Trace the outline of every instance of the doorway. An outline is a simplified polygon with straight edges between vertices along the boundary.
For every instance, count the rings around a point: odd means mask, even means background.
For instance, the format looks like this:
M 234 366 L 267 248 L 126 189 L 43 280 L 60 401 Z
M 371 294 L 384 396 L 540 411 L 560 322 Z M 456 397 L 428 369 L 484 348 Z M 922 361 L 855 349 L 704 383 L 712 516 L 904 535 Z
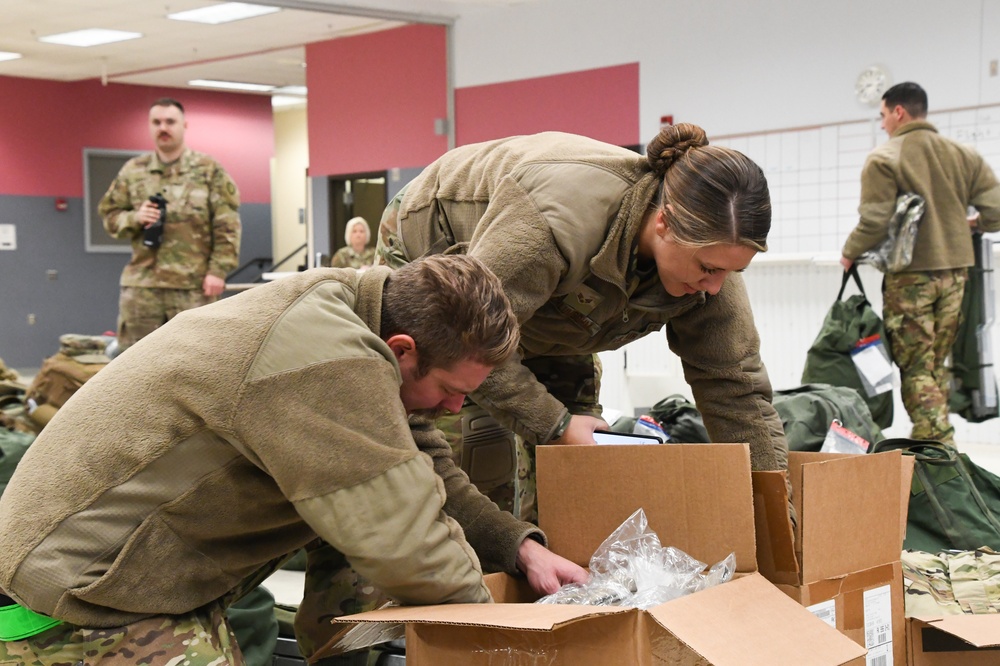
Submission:
M 371 230 L 371 237 L 368 245 L 374 248 L 378 226 L 385 208 L 388 202 L 386 180 L 388 174 L 384 171 L 329 178 L 329 251 L 323 253 L 327 259 L 340 248 L 345 246 L 345 233 L 347 221 L 356 216 L 363 217 L 368 223 Z

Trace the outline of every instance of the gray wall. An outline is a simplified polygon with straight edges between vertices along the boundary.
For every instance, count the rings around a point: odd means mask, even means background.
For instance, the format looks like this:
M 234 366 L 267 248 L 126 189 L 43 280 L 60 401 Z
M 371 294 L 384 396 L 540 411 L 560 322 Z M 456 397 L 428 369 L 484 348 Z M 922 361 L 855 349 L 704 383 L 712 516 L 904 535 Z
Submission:
M 116 329 L 119 276 L 129 257 L 127 253 L 87 253 L 84 248 L 83 198 L 70 198 L 66 212 L 56 211 L 53 197 L 3 196 L 0 200 L 0 223 L 16 225 L 17 250 L 0 251 L 0 357 L 11 368 L 31 369 L 39 367 L 43 359 L 58 351 L 58 337 L 65 333 L 99 334 Z M 241 257 L 271 256 L 271 221 L 270 204 L 243 204 L 240 209 L 243 226 Z M 236 277 L 241 282 L 252 282 L 258 272 L 251 267 Z M 54 281 L 46 275 L 51 269 L 57 272 Z M 34 324 L 28 324 L 29 315 L 34 315 Z

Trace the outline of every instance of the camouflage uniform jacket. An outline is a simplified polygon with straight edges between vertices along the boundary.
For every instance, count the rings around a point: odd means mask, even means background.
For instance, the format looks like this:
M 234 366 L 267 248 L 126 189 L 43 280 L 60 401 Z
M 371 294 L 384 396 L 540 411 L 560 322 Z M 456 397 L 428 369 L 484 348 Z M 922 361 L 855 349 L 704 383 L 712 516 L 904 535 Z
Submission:
M 337 268 L 357 268 L 368 267 L 372 265 L 374 261 L 375 251 L 374 247 L 367 247 L 360 253 L 355 252 L 349 245 L 336 250 L 330 261 L 330 266 Z
M 484 261 L 501 279 L 521 324 L 523 358 L 576 355 L 614 349 L 665 327 L 669 347 L 682 359 L 684 371 L 713 442 L 749 442 L 754 469 L 782 468 L 787 445 L 780 420 L 771 404 L 771 385 L 759 355 L 759 339 L 741 276 L 732 274 L 717 295 L 668 296 L 655 273 L 641 278 L 635 269 L 638 233 L 644 214 L 657 193 L 658 183 L 643 157 L 628 150 L 578 136 L 552 132 L 460 147 L 445 154 L 407 186 L 398 214 L 398 249 L 409 260 L 467 242 L 468 253 Z M 533 445 L 549 441 L 567 409 L 517 359 L 493 372 L 473 398 Z
M 538 529 L 498 510 L 452 463 L 451 451 L 440 432 L 415 420 L 410 425 L 399 397 L 400 370 L 389 347 L 378 336 L 382 290 L 389 268 L 358 272 L 347 269 L 318 269 L 279 280 L 211 305 L 184 312 L 135 345 L 80 390 L 36 440 L 0 501 L 0 589 L 31 609 L 81 626 L 119 626 L 146 616 L 185 613 L 221 597 L 271 561 L 320 537 L 344 554 L 355 570 L 389 595 L 407 604 L 489 601 L 480 566 L 514 572 L 517 546 Z
M 889 141 L 875 149 L 868 157 L 862 172 L 861 187 L 860 220 L 843 247 L 843 256 L 854 260 L 865 251 L 873 248 L 888 236 L 888 226 L 900 194 L 916 193 L 925 198 L 925 210 L 919 225 L 911 262 L 905 272 L 930 271 L 974 266 L 974 257 L 966 209 L 970 204 L 980 212 L 979 226 L 986 231 L 1000 231 L 1000 186 L 991 168 L 975 150 L 939 135 L 935 127 L 926 121 L 911 121 L 899 127 Z
M 124 165 L 97 207 L 107 232 L 114 237 L 131 239 L 133 253 L 121 276 L 121 286 L 176 289 L 201 289 L 204 277 L 209 274 L 223 279 L 238 266 L 241 228 L 238 210 L 240 202 L 237 187 L 225 170 L 209 156 L 187 149 L 177 161 L 164 165 L 155 152 L 133 158 Z M 162 245 L 155 251 L 143 245 L 143 228 L 134 215 L 142 203 L 155 193 L 162 193 L 167 202 L 167 215 Z

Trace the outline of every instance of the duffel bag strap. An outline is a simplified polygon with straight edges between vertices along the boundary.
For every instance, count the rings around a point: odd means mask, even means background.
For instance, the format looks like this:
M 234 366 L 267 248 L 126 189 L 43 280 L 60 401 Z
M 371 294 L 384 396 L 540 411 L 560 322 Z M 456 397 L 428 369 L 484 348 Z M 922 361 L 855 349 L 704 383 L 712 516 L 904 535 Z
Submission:
M 866 302 L 868 299 L 858 273 L 857 265 L 855 262 L 849 270 L 844 271 L 842 279 L 842 283 L 836 300 L 838 301 L 842 300 L 844 291 L 846 287 L 849 277 L 853 277 L 854 281 Z
M 905 454 L 914 456 L 917 460 L 931 464 L 950 465 L 956 465 L 958 461 L 958 455 L 955 449 L 937 441 L 931 440 L 920 440 L 905 438 L 888 438 L 878 442 L 871 448 L 871 453 L 877 453 L 898 450 Z

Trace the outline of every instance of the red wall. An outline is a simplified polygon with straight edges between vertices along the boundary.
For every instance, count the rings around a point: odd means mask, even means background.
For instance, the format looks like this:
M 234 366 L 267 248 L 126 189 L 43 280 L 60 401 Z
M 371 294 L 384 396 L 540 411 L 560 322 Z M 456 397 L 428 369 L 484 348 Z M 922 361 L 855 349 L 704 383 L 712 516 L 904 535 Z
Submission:
M 411 25 L 396 29 L 306 45 L 306 55 L 309 96 L 308 127 L 311 176 L 338 175 L 384 170 L 391 167 L 420 167 L 430 163 L 447 150 L 447 136 L 434 134 L 434 120 L 447 117 L 446 32 L 443 26 Z
M 639 63 L 624 65 L 460 89 L 456 90 L 456 144 L 462 145 L 508 136 L 556 130 L 580 134 L 618 145 L 634 145 L 642 143 L 639 136 Z
M 270 160 L 274 153 L 273 117 L 269 97 L 263 96 L 114 84 L 103 86 L 97 81 L 67 83 L 0 76 L 0 195 L 83 197 L 83 148 L 134 150 L 152 150 L 152 141 L 148 132 L 148 112 L 150 104 L 158 97 L 169 96 L 177 98 L 185 107 L 188 124 L 186 143 L 191 148 L 209 154 L 223 165 L 239 186 L 242 200 L 248 203 L 270 203 Z

